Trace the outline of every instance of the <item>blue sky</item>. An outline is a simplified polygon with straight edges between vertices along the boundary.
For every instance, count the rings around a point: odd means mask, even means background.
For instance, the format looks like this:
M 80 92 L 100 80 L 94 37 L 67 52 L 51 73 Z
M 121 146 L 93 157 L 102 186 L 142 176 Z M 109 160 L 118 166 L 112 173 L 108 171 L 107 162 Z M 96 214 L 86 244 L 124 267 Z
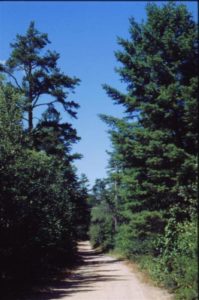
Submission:
M 10 50 L 9 44 L 13 41 L 17 33 L 24 34 L 29 25 L 30 21 L 34 20 L 37 28 L 40 32 L 48 33 L 51 43 L 50 48 L 57 51 L 60 55 L 59 65 L 62 71 L 71 76 L 75 76 L 81 79 L 81 85 L 77 87 L 75 95 L 71 97 L 81 105 L 78 114 L 78 120 L 73 121 L 74 127 L 77 129 L 79 135 L 82 139 L 78 144 L 74 146 L 74 151 L 83 154 L 84 158 L 76 163 L 78 169 L 78 173 L 85 173 L 92 185 L 96 178 L 102 178 L 106 176 L 106 170 L 108 162 L 108 156 L 105 150 L 110 150 L 110 144 L 107 132 L 107 126 L 98 118 L 98 114 L 102 113 L 121 117 L 123 108 L 114 105 L 101 86 L 104 82 L 124 91 L 125 87 L 120 81 L 119 76 L 115 73 L 114 69 L 117 65 L 114 53 L 118 48 L 117 41 L 117 36 L 122 37 L 128 37 L 129 17 L 133 16 L 138 22 L 146 18 L 145 7 L 147 2 L 137 1 L 127 2 L 123 1 L 119 2 L 77 2 L 72 1 L 60 2 L 56 1 L 36 2 L 6 2 L 0 2 L 0 61 L 6 60 L 9 56 Z M 180 1 L 188 6 L 195 19 L 197 18 L 197 1 L 192 1 L 186 2 Z M 72 121 L 68 116 L 64 116 L 64 120 Z M 160 5 L 162 2 L 155 2 Z

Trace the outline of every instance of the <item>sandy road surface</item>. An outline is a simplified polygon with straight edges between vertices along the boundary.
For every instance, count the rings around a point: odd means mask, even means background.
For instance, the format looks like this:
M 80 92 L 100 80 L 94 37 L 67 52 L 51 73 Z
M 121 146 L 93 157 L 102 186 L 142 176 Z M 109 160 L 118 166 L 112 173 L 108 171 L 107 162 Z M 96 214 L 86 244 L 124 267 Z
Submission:
M 91 248 L 89 242 L 83 242 L 79 244 L 79 251 L 85 261 L 70 277 L 63 281 L 58 285 L 52 288 L 48 293 L 44 293 L 38 297 L 34 298 L 34 300 L 58 300 L 56 299 L 65 300 L 170 300 L 173 298 L 167 292 L 163 290 L 145 283 L 139 280 L 136 274 L 135 274 L 126 266 L 124 262 L 115 259 L 109 256 L 102 254 L 98 254 L 93 250 Z

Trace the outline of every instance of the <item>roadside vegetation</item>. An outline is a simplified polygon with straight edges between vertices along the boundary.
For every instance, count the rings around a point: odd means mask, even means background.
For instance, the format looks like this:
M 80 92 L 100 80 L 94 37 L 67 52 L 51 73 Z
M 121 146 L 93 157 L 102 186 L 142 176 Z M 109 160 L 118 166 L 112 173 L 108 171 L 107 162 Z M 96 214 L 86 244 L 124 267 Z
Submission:
M 134 19 L 130 19 L 129 39 L 118 38 L 118 43 L 121 49 L 115 54 L 120 66 L 116 70 L 122 80 L 126 85 L 126 93 L 122 93 L 116 89 L 106 84 L 103 87 L 114 103 L 122 106 L 125 111 L 124 119 L 119 119 L 112 116 L 100 115 L 101 119 L 109 126 L 109 134 L 112 144 L 112 152 L 110 152 L 109 173 L 106 179 L 97 179 L 90 202 L 92 207 L 91 216 L 90 238 L 94 247 L 99 246 L 106 250 L 113 249 L 127 258 L 136 262 L 151 275 L 151 277 L 175 293 L 176 299 L 197 300 L 198 296 L 197 282 L 198 278 L 197 214 L 197 129 L 198 55 L 198 38 L 197 25 L 185 6 L 169 2 L 160 7 L 154 3 L 147 5 L 147 20 L 141 24 L 136 23 Z
M 59 54 L 48 49 L 50 41 L 47 34 L 40 33 L 32 22 L 24 35 L 17 35 L 15 40 L 11 45 L 11 54 L 5 64 L 0 63 L 0 287 L 11 287 L 10 282 L 32 282 L 54 277 L 63 269 L 77 262 L 77 242 L 88 238 L 88 233 L 93 247 L 99 247 L 105 251 L 114 251 L 124 257 L 135 262 L 156 281 L 173 292 L 178 300 L 198 300 L 198 270 L 197 199 L 198 137 L 197 133 L 198 57 L 198 27 L 185 6 L 169 1 L 161 6 L 154 3 L 147 4 L 147 20 L 139 24 L 130 18 L 129 39 L 117 38 L 120 49 L 115 53 L 119 66 L 116 70 L 120 78 L 126 85 L 125 94 L 105 83 L 103 87 L 114 103 L 120 105 L 125 112 L 122 120 L 109 115 L 100 115 L 101 120 L 107 124 L 112 145 L 112 150 L 109 154 L 109 171 L 106 179 L 97 179 L 90 194 L 88 190 L 87 179 L 85 175 L 78 177 L 74 163 L 75 159 L 81 159 L 81 155 L 73 152 L 73 145 L 80 140 L 76 130 L 68 120 L 76 118 L 79 105 L 73 98 L 75 89 L 80 82 L 78 78 L 65 75 L 59 68 Z
M 78 239 L 84 239 L 88 230 L 89 214 L 87 203 L 88 194 L 87 187 L 87 180 L 85 176 L 78 178 L 73 162 L 82 156 L 72 153 L 72 145 L 80 140 L 74 127 L 67 121 L 62 122 L 58 104 L 62 106 L 65 112 L 65 120 L 70 116 L 76 118 L 77 109 L 79 105 L 71 98 L 71 93 L 79 82 L 78 78 L 71 78 L 61 72 L 58 66 L 59 53 L 45 50 L 49 43 L 48 36 L 39 32 L 32 21 L 25 35 L 17 35 L 15 43 L 11 44 L 12 51 L 9 59 L 1 67 L 0 92 L 0 210 L 0 281 L 2 288 L 9 282 L 21 281 L 25 286 L 25 282 L 37 280 L 50 276 L 67 266 L 71 266 L 76 260 L 76 247 Z M 40 113 L 36 112 L 39 107 Z

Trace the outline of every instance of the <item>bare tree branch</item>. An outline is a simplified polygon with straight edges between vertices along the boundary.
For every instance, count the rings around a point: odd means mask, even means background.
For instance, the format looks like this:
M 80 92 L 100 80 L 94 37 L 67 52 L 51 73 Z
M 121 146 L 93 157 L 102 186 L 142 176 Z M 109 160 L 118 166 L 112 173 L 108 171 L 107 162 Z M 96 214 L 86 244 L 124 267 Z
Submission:
M 5 70 L 5 71 L 15 82 L 18 88 L 23 92 L 23 89 L 22 89 L 14 75 L 13 75 L 7 70 Z
M 39 99 L 40 95 L 41 94 L 38 94 L 35 99 L 32 106 L 35 107 L 36 104 Z
M 33 108 L 41 106 L 53 104 L 54 103 L 58 101 L 56 100 L 50 102 L 44 103 L 33 105 Z
M 22 119 L 28 122 L 28 119 L 24 117 L 22 117 Z

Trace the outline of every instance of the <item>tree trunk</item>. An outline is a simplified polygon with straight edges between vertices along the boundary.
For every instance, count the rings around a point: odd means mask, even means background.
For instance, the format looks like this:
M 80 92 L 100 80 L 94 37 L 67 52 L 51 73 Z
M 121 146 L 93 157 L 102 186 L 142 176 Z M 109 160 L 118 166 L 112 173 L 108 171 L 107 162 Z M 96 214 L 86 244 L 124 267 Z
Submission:
M 31 134 L 33 127 L 33 114 L 32 107 L 29 108 L 28 117 L 28 129 L 30 134 Z

